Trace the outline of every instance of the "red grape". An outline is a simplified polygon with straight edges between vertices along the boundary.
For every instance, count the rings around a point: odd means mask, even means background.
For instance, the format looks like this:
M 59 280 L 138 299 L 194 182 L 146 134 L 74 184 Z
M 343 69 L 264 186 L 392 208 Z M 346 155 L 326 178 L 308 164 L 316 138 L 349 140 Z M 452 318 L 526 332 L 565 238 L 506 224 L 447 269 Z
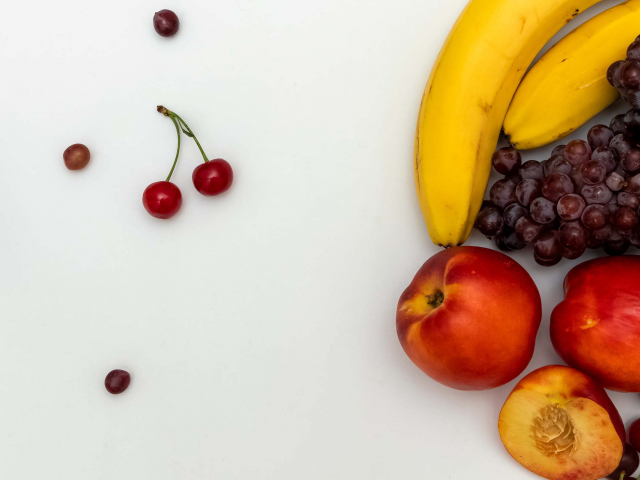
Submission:
M 574 252 L 586 249 L 587 232 L 586 231 L 579 221 L 573 221 L 571 222 L 567 222 L 561 225 L 558 230 L 558 240 L 561 246 Z
M 109 372 L 105 379 L 105 387 L 109 393 L 114 394 L 119 394 L 125 391 L 128 387 L 130 383 L 130 375 L 127 371 L 116 369 Z
M 488 206 L 481 210 L 476 218 L 476 227 L 484 236 L 491 237 L 497 235 L 502 231 L 504 222 L 502 210 L 495 206 Z
M 609 214 L 609 212 L 605 206 L 601 205 L 594 204 L 586 207 L 581 217 L 582 224 L 587 228 L 591 230 L 599 230 L 603 228 L 607 225 Z
M 616 152 L 618 158 L 620 158 L 632 148 L 633 143 L 629 136 L 621 133 L 615 135 L 608 146 Z
M 573 250 L 566 248 L 561 245 L 561 253 L 563 257 L 567 259 L 572 260 L 576 259 L 583 255 L 586 250 L 586 245 L 585 247 L 581 249 Z
M 491 188 L 490 193 L 490 199 L 492 203 L 502 209 L 506 208 L 509 204 L 518 202 L 515 191 L 516 189 L 516 184 L 505 179 L 497 181 Z
M 557 264 L 562 260 L 562 256 L 559 256 L 554 259 L 549 260 L 540 258 L 534 251 L 534 259 L 539 265 L 547 267 L 553 266 Z
M 560 245 L 557 238 L 558 232 L 555 230 L 551 230 L 542 233 L 535 241 L 534 246 L 534 253 L 542 259 L 551 260 L 561 256 L 560 249 Z
M 582 188 L 581 195 L 585 200 L 587 204 L 607 204 L 611 199 L 613 195 L 612 191 L 603 183 L 593 185 L 586 185 Z
M 627 130 L 636 136 L 640 131 L 640 110 L 632 109 L 627 111 L 624 117 L 624 123 Z
M 535 160 L 531 160 L 524 163 L 519 170 L 522 180 L 532 179 L 542 181 L 544 178 L 544 171 L 543 167 L 541 163 Z
M 576 194 L 569 194 L 560 198 L 557 204 L 557 212 L 560 218 L 567 221 L 576 220 L 580 218 L 586 206 L 585 200 L 580 196 Z
M 640 40 L 637 39 L 628 47 L 627 52 L 627 59 L 630 60 L 640 60 Z M 627 473 L 631 473 L 633 472 L 629 472 Z M 617 63 L 619 62 L 614 62 Z
M 517 236 L 520 241 L 526 244 L 531 243 L 543 230 L 543 226 L 534 221 L 531 217 L 527 215 L 519 219 L 516 224 L 515 231 Z
M 571 180 L 567 175 L 560 173 L 553 173 L 546 177 L 543 183 L 542 191 L 544 196 L 551 201 L 556 202 L 563 196 L 574 192 L 574 186 Z
M 551 201 L 543 197 L 539 197 L 532 202 L 530 206 L 530 214 L 532 219 L 536 222 L 540 224 L 546 224 L 552 222 L 556 217 L 556 205 Z
M 624 191 L 629 193 L 640 194 L 640 173 L 633 176 L 626 177 L 625 180 L 626 186 L 624 187 Z
M 621 69 L 624 64 L 624 60 L 620 60 L 615 62 L 608 68 L 607 73 L 607 79 L 611 85 L 617 88 L 621 87 L 622 85 L 621 81 L 620 76 Z
M 582 140 L 573 140 L 568 143 L 565 149 L 564 157 L 573 165 L 577 165 L 581 164 L 590 159 L 592 154 L 592 150 L 588 143 Z
M 63 153 L 63 160 L 66 167 L 70 170 L 79 170 L 84 168 L 88 163 L 90 159 L 90 151 L 85 145 L 81 144 L 73 144 L 66 149 Z
M 552 150 L 551 157 L 558 156 L 564 156 L 566 148 L 566 145 L 558 145 Z
M 632 60 L 625 62 L 621 68 L 620 73 L 620 77 L 621 85 L 625 88 L 629 90 L 636 91 L 640 89 L 640 64 Z
M 582 188 L 585 184 L 580 172 L 580 169 L 581 165 L 578 165 L 573 167 L 571 172 L 569 176 L 573 182 L 575 191 L 581 191 Z
M 603 247 L 605 243 L 605 241 L 603 240 L 599 240 L 594 236 L 590 233 L 588 236 L 587 241 L 587 248 L 592 249 L 598 249 Z
M 640 207 L 640 197 L 634 194 L 626 192 L 620 192 L 617 196 L 617 203 L 621 206 L 630 207 L 633 211 L 637 211 Z
M 625 180 L 623 176 L 615 172 L 611 172 L 607 177 L 605 183 L 607 187 L 611 190 L 615 192 L 620 191 L 625 185 Z
M 637 173 L 640 169 L 640 148 L 636 147 L 631 147 L 626 153 L 621 156 L 620 163 L 621 167 L 626 171 L 630 173 Z
M 626 231 L 630 230 L 638 224 L 638 216 L 636 212 L 632 209 L 626 206 L 621 206 L 612 214 L 612 218 L 611 223 L 617 228 L 621 231 Z
M 594 230 L 590 232 L 590 236 L 592 236 L 595 240 L 603 242 L 610 239 L 613 233 L 613 229 L 611 225 L 607 223 L 602 229 L 598 230 Z
M 630 240 L 626 238 L 621 238 L 621 240 L 615 241 L 606 241 L 604 247 L 604 252 L 611 256 L 616 256 L 623 255 L 628 249 L 630 245 Z
M 153 19 L 153 23 L 155 31 L 160 35 L 164 37 L 170 37 L 176 34 L 179 29 L 179 20 L 177 16 L 173 11 L 165 9 L 155 13 Z
M 537 198 L 542 196 L 542 182 L 532 179 L 524 179 L 517 185 L 515 193 L 517 199 L 520 204 L 526 207 L 530 205 L 532 201 Z
M 606 173 L 606 169 L 605 165 L 601 162 L 597 160 L 589 160 L 581 165 L 580 170 L 581 176 L 585 184 L 592 185 L 600 183 L 605 179 Z
M 612 172 L 616 167 L 618 158 L 616 153 L 610 147 L 606 146 L 600 146 L 593 151 L 591 159 L 601 161 L 605 165 L 607 173 Z
M 587 140 L 592 149 L 604 146 L 608 146 L 610 142 L 614 135 L 613 131 L 606 125 L 599 124 L 592 127 L 589 131 L 587 135 Z
M 564 157 L 559 156 L 555 156 L 550 159 L 546 165 L 545 172 L 547 176 L 553 173 L 564 173 L 565 175 L 569 175 L 573 167 Z
M 498 173 L 505 175 L 520 168 L 522 160 L 520 153 L 513 147 L 505 147 L 495 151 L 492 157 L 492 164 Z
M 511 228 L 515 228 L 518 219 L 528 214 L 528 210 L 522 206 L 516 203 L 515 203 L 506 207 L 503 215 L 504 219 L 504 223 Z
M 515 251 L 523 249 L 527 245 L 521 241 L 517 236 L 515 231 L 511 230 L 504 238 L 504 244 L 509 251 Z

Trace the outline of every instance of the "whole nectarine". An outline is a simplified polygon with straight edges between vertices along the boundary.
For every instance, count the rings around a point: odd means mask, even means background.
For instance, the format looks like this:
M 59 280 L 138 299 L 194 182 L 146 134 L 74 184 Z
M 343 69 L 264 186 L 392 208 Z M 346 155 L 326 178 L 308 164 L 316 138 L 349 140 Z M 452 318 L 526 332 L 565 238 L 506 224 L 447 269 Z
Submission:
M 476 247 L 455 247 L 437 253 L 423 265 L 401 297 L 397 309 L 396 325 L 398 337 L 409 358 L 430 377 L 443 384 L 461 390 L 482 390 L 497 387 L 514 379 L 526 368 L 533 354 L 536 335 L 541 321 L 541 299 L 537 288 L 528 273 L 513 259 L 497 251 Z
M 606 388 L 629 392 L 640 392 L 640 256 L 622 256 L 595 259 L 583 263 L 572 269 L 567 275 L 564 282 L 565 299 L 552 311 L 550 327 L 551 340 L 557 352 L 567 364 L 586 373 Z
M 602 387 L 586 375 L 572 368 L 563 366 L 547 366 L 534 371 L 523 378 L 515 387 L 507 399 L 501 411 L 498 424 L 501 440 L 511 456 L 527 469 L 549 480 L 596 480 L 609 475 L 618 467 L 622 457 L 625 435 L 623 423 L 615 407 Z

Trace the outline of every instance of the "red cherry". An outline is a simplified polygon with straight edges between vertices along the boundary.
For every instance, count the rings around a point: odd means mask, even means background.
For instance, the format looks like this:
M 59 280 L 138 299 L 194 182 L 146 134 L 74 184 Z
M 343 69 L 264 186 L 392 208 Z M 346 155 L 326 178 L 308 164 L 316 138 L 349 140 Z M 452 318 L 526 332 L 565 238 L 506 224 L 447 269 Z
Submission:
M 168 219 L 174 216 L 179 210 L 182 203 L 182 197 L 180 189 L 174 184 L 168 181 L 160 181 L 150 184 L 144 191 L 142 200 L 144 206 L 148 213 L 154 217 L 162 219 Z
M 195 168 L 192 176 L 193 184 L 198 192 L 205 196 L 215 196 L 224 192 L 230 188 L 233 180 L 233 172 L 229 163 L 222 159 L 215 159 L 202 164 Z
M 116 369 L 108 373 L 105 379 L 105 387 L 109 393 L 114 394 L 119 394 L 125 391 L 128 387 L 130 383 L 130 374 L 124 370 L 120 370 Z

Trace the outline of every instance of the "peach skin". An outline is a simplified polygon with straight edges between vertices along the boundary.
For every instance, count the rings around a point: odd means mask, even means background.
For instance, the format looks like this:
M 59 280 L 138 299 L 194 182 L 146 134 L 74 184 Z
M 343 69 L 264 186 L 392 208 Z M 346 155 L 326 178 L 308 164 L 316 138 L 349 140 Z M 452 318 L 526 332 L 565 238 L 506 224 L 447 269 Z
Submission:
M 397 309 L 396 326 L 400 343 L 411 360 L 429 376 L 440 383 L 459 390 L 484 390 L 502 385 L 514 379 L 526 368 L 533 354 L 536 335 L 541 321 L 541 300 L 537 288 L 528 273 L 513 259 L 497 251 L 478 247 L 454 247 L 435 254 L 423 265 L 400 298 Z

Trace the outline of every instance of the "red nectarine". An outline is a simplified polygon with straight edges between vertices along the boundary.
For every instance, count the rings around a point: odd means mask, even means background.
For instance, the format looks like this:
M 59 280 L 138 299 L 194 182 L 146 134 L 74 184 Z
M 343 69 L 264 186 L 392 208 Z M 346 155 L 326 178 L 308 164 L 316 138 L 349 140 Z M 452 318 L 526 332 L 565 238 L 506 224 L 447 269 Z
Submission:
M 625 435 L 623 423 L 615 407 L 602 387 L 586 375 L 572 368 L 563 366 L 547 366 L 530 373 L 519 382 L 508 397 L 501 411 L 498 424 L 501 440 L 511 456 L 527 469 L 549 480 L 596 480 L 611 474 L 618 466 L 622 457 Z
M 497 251 L 476 247 L 455 247 L 437 253 L 424 264 L 399 300 L 396 320 L 397 334 L 405 351 L 412 361 L 428 375 L 442 384 L 461 390 L 480 390 L 493 388 L 511 381 L 525 369 L 533 354 L 536 335 L 541 319 L 541 302 L 539 293 L 529 274 L 513 259 Z
M 606 388 L 629 392 L 640 392 L 640 256 L 622 256 L 596 259 L 585 262 L 572 269 L 567 275 L 564 282 L 565 299 L 552 311 L 550 329 L 552 343 L 557 352 L 567 364 L 584 372 Z

